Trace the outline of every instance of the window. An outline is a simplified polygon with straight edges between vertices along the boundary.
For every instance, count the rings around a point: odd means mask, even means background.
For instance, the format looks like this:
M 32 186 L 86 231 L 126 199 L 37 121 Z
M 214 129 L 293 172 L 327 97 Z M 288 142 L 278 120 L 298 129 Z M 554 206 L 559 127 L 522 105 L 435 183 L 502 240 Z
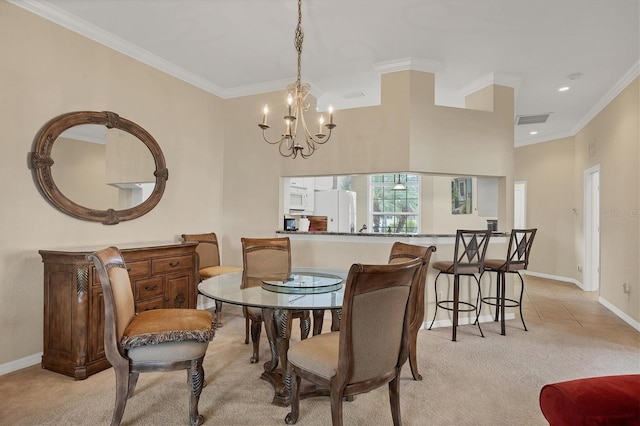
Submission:
M 413 174 L 379 174 L 370 176 L 370 220 L 372 233 L 391 233 L 414 234 L 419 232 L 420 216 L 420 176 Z M 398 182 L 404 185 L 406 189 L 393 189 Z

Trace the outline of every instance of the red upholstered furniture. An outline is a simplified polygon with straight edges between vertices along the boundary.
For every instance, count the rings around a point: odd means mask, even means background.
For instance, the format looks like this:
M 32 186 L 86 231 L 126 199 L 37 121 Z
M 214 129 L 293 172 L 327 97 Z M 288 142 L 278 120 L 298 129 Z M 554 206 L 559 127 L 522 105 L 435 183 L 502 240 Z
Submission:
M 640 374 L 630 375 L 606 376 L 581 379 L 549 384 L 542 387 L 539 400 L 542 412 L 551 426 L 580 425 L 613 425 L 617 426 L 640 425 Z

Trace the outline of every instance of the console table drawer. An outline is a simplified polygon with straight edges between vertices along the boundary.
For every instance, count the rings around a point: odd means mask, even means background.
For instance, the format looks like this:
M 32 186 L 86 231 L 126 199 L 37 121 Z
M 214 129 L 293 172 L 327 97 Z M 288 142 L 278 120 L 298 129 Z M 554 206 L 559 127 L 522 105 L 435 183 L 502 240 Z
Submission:
M 161 258 L 152 260 L 152 273 L 155 274 L 171 272 L 183 269 L 192 269 L 195 267 L 194 258 L 193 256 L 175 256 L 173 257 Z
M 163 277 L 152 277 L 154 278 L 144 279 L 138 280 L 134 282 L 134 295 L 136 302 L 153 297 L 162 295 L 164 291 L 163 284 Z
M 159 309 L 163 308 L 164 304 L 163 297 L 161 296 L 156 298 L 136 303 L 136 313 L 144 312 L 145 311 Z
M 139 277 L 144 277 L 150 275 L 150 269 L 148 261 L 144 261 L 126 262 L 126 259 L 125 262 L 129 276 L 131 279 Z

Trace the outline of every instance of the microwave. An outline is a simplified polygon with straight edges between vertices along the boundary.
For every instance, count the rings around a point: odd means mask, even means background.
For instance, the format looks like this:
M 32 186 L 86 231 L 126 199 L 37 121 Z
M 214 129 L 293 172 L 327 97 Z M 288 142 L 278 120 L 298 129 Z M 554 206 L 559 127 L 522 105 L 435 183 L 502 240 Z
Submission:
M 289 195 L 289 210 L 297 210 L 304 211 L 306 208 L 306 203 L 307 191 L 304 189 L 291 187 Z

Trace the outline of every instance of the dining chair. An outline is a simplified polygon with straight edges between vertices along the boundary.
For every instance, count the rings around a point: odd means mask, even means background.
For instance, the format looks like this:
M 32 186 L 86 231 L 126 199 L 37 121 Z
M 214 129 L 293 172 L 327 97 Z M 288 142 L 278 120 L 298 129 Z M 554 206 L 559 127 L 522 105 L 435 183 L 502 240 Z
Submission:
M 183 241 L 188 242 L 197 242 L 196 252 L 199 254 L 199 264 L 198 268 L 199 274 L 199 282 L 209 278 L 227 273 L 243 271 L 241 267 L 225 265 L 220 265 L 220 250 L 218 240 L 216 234 L 212 232 L 211 233 L 195 234 L 182 234 Z M 222 301 L 215 300 L 216 310 L 216 325 L 221 326 L 220 318 L 222 307 Z
M 430 246 L 428 247 L 408 244 L 400 242 L 395 242 L 392 247 L 390 253 L 388 263 L 393 264 L 419 258 L 423 260 L 423 264 L 420 269 L 419 276 L 417 282 L 417 288 L 413 295 L 410 305 L 410 322 L 409 345 L 409 363 L 414 380 L 422 380 L 422 376 L 418 373 L 417 356 L 417 335 L 423 323 L 425 310 L 425 282 L 431 254 L 436 251 L 436 246 Z
M 490 296 L 481 298 L 481 303 L 485 303 L 496 307 L 495 318 L 497 322 L 501 317 L 501 335 L 505 335 L 505 309 L 508 308 L 518 307 L 525 332 L 528 331 L 522 313 L 522 301 L 524 290 L 524 281 L 519 271 L 528 269 L 529 257 L 532 245 L 537 229 L 532 229 L 512 229 L 510 236 L 506 257 L 505 259 L 488 259 L 484 261 L 484 272 L 497 272 L 496 291 L 496 297 Z M 505 297 L 505 281 L 506 273 L 514 274 L 518 276 L 521 282 L 519 299 L 517 300 Z
M 209 342 L 214 336 L 211 313 L 203 310 L 189 309 L 157 309 L 135 313 L 134 298 L 127 268 L 118 247 L 109 247 L 87 256 L 87 260 L 92 261 L 98 274 L 103 292 L 104 308 L 104 348 L 107 360 L 113 366 L 116 378 L 116 397 L 111 426 L 120 425 L 128 398 L 133 396 L 139 373 L 161 371 L 187 370 L 190 393 L 189 410 L 189 419 L 192 426 L 202 425 L 204 418 L 198 412 L 198 404 L 205 377 L 202 364 Z
M 267 276 L 273 276 L 288 277 L 291 273 L 291 252 L 290 241 L 288 237 L 278 238 L 241 238 L 243 258 L 243 275 L 241 288 L 248 288 L 262 285 L 262 279 Z M 253 352 L 250 362 L 256 364 L 259 360 L 259 345 L 263 319 L 261 308 L 243 306 L 243 313 L 245 317 L 245 344 L 249 343 L 250 334 L 253 346 Z M 310 315 L 308 310 L 291 310 L 292 317 L 300 319 L 301 339 L 307 339 L 310 329 Z
M 401 425 L 400 400 L 400 379 L 401 369 L 408 357 L 408 348 L 411 298 L 417 289 L 423 258 L 406 262 L 382 265 L 369 265 L 355 264 L 351 266 L 346 282 L 340 331 L 316 335 L 294 345 L 289 349 L 287 373 L 291 376 L 291 411 L 285 418 L 286 424 L 295 424 L 299 417 L 301 379 L 307 380 L 321 387 L 329 390 L 332 422 L 334 426 L 343 425 L 342 402 L 344 398 L 370 391 L 388 383 L 392 418 L 394 425 Z
M 454 245 L 454 261 L 438 261 L 433 264 L 433 268 L 439 271 L 434 283 L 435 293 L 435 309 L 433 319 L 428 329 L 432 329 L 439 308 L 453 312 L 452 341 L 456 341 L 456 335 L 459 317 L 459 312 L 475 312 L 475 321 L 483 338 L 484 336 L 478 319 L 481 305 L 481 290 L 479 278 L 483 271 L 486 252 L 491 234 L 490 230 L 457 230 Z M 477 292 L 476 301 L 470 300 L 460 301 L 460 276 L 466 276 L 473 279 L 477 285 Z M 440 300 L 438 288 L 438 278 L 443 274 L 453 276 L 453 299 L 445 300 Z

